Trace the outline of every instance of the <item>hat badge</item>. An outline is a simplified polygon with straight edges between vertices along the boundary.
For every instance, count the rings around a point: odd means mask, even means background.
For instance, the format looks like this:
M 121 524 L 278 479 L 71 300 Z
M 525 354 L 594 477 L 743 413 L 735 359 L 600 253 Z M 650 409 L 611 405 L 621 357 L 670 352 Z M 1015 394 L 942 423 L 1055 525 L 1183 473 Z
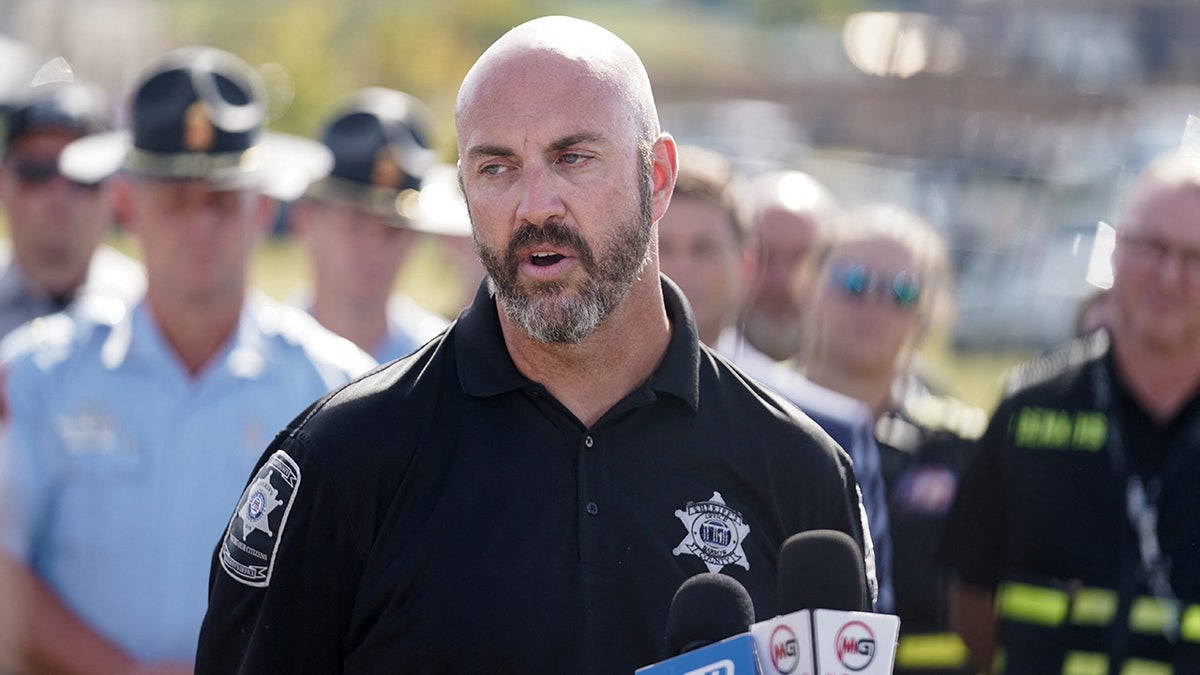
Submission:
M 215 129 L 209 117 L 206 106 L 201 101 L 196 101 L 186 109 L 184 117 L 183 144 L 186 150 L 194 152 L 208 152 L 215 144 Z
M 371 176 L 371 183 L 376 186 L 394 188 L 402 184 L 405 177 L 405 173 L 396 160 L 390 149 L 386 146 L 379 149 L 374 158 Z

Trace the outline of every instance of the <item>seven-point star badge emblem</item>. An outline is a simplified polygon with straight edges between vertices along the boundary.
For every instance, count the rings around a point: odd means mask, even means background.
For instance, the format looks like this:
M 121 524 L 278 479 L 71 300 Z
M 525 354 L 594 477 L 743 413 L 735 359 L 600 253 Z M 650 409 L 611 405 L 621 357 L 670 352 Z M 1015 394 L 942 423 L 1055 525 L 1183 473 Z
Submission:
M 710 500 L 698 502 L 688 502 L 684 508 L 676 510 L 675 515 L 687 530 L 687 534 L 676 548 L 672 551 L 674 555 L 692 554 L 703 560 L 711 573 L 719 573 L 726 565 L 735 564 L 748 571 L 750 567 L 742 545 L 751 530 L 740 513 L 727 506 L 719 492 L 714 492 Z
M 283 502 L 277 498 L 278 490 L 271 485 L 270 481 L 273 471 L 263 477 L 259 477 L 251 484 L 241 516 L 243 523 L 243 539 L 247 538 L 253 530 L 258 530 L 269 536 L 274 536 L 269 528 L 268 515 Z

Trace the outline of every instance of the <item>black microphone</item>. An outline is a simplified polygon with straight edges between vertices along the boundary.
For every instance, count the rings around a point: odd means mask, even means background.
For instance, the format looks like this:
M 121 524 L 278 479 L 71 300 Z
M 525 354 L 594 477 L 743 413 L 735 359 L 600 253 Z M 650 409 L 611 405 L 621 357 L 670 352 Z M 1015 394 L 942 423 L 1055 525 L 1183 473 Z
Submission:
M 669 607 L 665 635 L 668 659 L 637 669 L 635 675 L 694 675 L 699 674 L 759 675 L 760 671 L 754 637 L 748 632 L 755 615 L 752 599 L 741 583 L 731 577 L 719 574 L 701 573 L 687 579 L 677 590 Z
M 854 673 L 858 675 L 891 675 L 899 629 L 898 617 L 872 613 L 861 550 L 853 538 L 843 532 L 832 530 L 813 530 L 792 535 L 782 545 L 778 564 L 777 597 L 782 615 L 753 625 L 750 630 L 756 641 L 756 653 L 760 656 L 761 672 L 767 675 L 783 675 L 799 672 L 824 673 Z
M 847 611 L 871 611 L 871 604 L 865 578 L 863 558 L 859 547 L 852 537 L 843 532 L 835 530 L 810 530 L 791 535 L 782 545 L 778 565 L 777 598 L 781 614 L 803 610 L 824 609 Z
M 700 573 L 689 578 L 678 588 L 672 599 L 668 612 L 665 634 L 667 653 L 672 656 L 687 652 L 747 631 L 754 621 L 755 613 L 752 599 L 742 584 L 730 576 L 711 573 Z

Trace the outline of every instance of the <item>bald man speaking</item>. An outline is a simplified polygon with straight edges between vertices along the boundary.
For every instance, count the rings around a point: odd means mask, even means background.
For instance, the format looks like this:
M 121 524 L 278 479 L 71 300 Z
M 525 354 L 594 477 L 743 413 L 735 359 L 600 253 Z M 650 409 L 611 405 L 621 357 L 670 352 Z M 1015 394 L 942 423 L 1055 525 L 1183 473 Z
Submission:
M 459 167 L 478 252 L 487 274 L 473 302 L 446 331 L 419 350 L 325 397 L 290 425 L 263 454 L 213 555 L 210 603 L 199 644 L 198 672 L 627 673 L 666 656 L 663 638 L 670 598 L 684 580 L 702 571 L 729 574 L 748 588 L 762 616 L 774 615 L 777 550 L 789 534 L 815 528 L 841 529 L 863 545 L 861 509 L 847 455 L 791 406 L 756 385 L 698 341 L 693 316 L 677 287 L 658 273 L 657 222 L 668 206 L 677 171 L 675 142 L 660 130 L 646 69 L 629 46 L 594 23 L 548 16 L 511 29 L 481 56 L 463 81 L 456 107 Z

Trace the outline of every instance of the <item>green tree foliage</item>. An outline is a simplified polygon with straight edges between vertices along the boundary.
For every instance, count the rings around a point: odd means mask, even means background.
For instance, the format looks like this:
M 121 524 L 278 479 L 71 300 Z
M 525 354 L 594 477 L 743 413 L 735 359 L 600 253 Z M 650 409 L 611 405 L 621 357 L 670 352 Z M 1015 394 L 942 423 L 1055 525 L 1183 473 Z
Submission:
M 453 157 L 452 113 L 455 93 L 463 75 L 480 52 L 507 28 L 545 10 L 530 0 L 355 0 L 173 0 L 175 44 L 207 44 L 229 50 L 262 69 L 272 91 L 273 129 L 304 135 L 316 135 L 328 117 L 352 91 L 365 86 L 384 86 L 403 90 L 425 100 L 440 121 L 436 143 L 446 160 Z

